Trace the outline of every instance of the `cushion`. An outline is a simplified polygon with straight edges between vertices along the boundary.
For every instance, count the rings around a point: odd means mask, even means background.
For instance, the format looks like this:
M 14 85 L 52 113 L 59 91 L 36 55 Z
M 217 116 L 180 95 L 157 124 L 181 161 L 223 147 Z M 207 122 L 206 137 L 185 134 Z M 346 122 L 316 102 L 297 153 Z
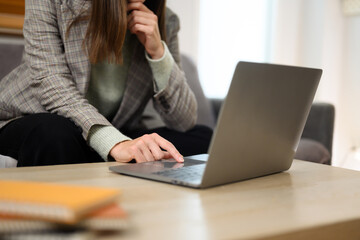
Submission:
M 1 65 L 0 70 L 0 80 L 4 77 L 16 67 L 21 63 L 21 60 L 23 52 L 24 46 L 19 44 L 0 44 L 0 61 Z
M 17 166 L 17 160 L 14 159 L 10 157 L 2 155 L 0 155 L 0 168 L 12 168 Z
M 299 145 L 297 149 L 297 151 L 294 158 L 296 159 L 305 160 L 317 163 L 328 164 L 330 163 L 330 154 L 328 150 L 324 147 L 324 145 L 317 141 L 310 139 L 306 138 L 302 138 L 299 143 Z

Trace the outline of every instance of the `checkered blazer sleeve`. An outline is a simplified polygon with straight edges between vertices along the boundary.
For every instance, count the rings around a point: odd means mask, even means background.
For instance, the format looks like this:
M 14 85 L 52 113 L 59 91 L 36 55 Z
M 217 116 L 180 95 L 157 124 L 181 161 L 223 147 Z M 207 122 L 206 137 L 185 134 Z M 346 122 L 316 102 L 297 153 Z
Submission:
M 57 15 L 57 11 L 59 3 L 58 1 L 33 0 L 26 0 L 26 10 L 24 26 L 25 48 L 26 55 L 29 64 L 31 84 L 35 98 L 48 112 L 57 114 L 68 118 L 75 122 L 83 131 L 83 135 L 86 139 L 90 127 L 95 124 L 110 125 L 110 123 L 91 105 L 87 102 L 85 98 L 79 91 L 67 65 L 63 41 L 59 29 L 59 20 Z
M 175 61 L 170 76 L 167 86 L 161 91 L 154 96 L 154 106 L 161 116 L 167 127 L 180 131 L 185 131 L 190 129 L 196 124 L 197 116 L 197 104 L 196 99 L 186 80 L 185 75 L 181 68 L 178 39 L 178 33 L 180 26 L 178 17 L 169 9 L 167 9 L 168 15 L 166 20 L 167 22 L 167 43 L 169 50 Z

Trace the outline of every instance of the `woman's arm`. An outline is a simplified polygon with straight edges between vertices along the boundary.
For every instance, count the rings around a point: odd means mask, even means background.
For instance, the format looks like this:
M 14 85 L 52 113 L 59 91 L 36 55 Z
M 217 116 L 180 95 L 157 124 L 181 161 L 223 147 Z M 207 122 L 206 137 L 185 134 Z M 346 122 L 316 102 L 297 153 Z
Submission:
M 174 64 L 170 64 L 171 68 L 170 71 L 163 71 L 166 72 L 170 72 L 167 83 L 164 88 L 156 92 L 153 98 L 154 100 L 154 106 L 161 116 L 165 123 L 168 127 L 180 131 L 187 131 L 195 125 L 197 117 L 197 103 L 194 95 L 187 83 L 184 73 L 179 66 L 180 66 L 180 60 L 177 34 L 179 30 L 179 20 L 177 16 L 171 12 L 170 13 L 166 20 L 167 22 L 168 47 L 170 51 Z M 160 56 L 154 52 L 159 52 L 164 53 L 163 46 L 161 42 L 157 23 L 157 19 L 155 15 L 147 9 L 142 0 L 131 0 L 132 3 L 128 3 L 128 10 L 132 11 L 129 17 L 129 28 L 131 32 L 137 35 L 139 40 L 144 46 L 148 54 L 154 59 Z M 154 70 L 153 64 L 150 62 L 153 72 Z M 160 50 L 156 51 L 156 46 Z
M 69 118 L 82 128 L 85 139 L 90 127 L 96 124 L 105 125 L 111 125 L 92 105 L 91 106 L 77 88 L 74 77 L 71 73 L 67 65 L 65 54 L 63 41 L 58 24 L 59 20 L 56 9 L 60 2 L 54 1 L 27 0 L 24 26 L 25 48 L 27 61 L 29 65 L 31 77 L 31 85 L 33 89 L 33 95 L 48 112 L 57 114 Z

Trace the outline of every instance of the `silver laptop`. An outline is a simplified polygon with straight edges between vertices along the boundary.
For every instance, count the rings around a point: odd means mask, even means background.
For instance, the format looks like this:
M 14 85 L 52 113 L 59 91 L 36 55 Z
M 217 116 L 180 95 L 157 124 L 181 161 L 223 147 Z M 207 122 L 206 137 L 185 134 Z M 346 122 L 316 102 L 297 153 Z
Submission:
M 323 70 L 298 67 L 259 63 L 239 62 L 236 67 L 228 93 L 221 110 L 219 120 L 212 138 L 208 155 L 197 155 L 184 158 L 184 163 L 178 163 L 174 160 L 166 160 L 115 166 L 109 167 L 111 171 L 127 175 L 185 186 L 196 188 L 206 188 L 281 172 L 289 169 L 291 165 Z

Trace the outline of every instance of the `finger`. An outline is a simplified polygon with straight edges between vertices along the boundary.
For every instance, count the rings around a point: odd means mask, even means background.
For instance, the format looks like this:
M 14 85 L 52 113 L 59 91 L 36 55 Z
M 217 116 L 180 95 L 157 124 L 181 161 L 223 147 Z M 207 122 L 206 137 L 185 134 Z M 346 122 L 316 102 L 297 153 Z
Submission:
M 152 14 L 152 11 L 146 7 L 143 3 L 139 2 L 131 2 L 127 4 L 127 12 L 134 11 L 132 10 L 137 10 L 147 12 L 151 12 Z
M 172 156 L 175 160 L 179 162 L 183 162 L 184 160 L 182 156 L 175 147 L 172 143 L 161 137 L 157 134 L 153 134 L 154 139 L 158 144 L 158 145 L 172 155 Z
M 134 158 L 137 163 L 147 162 L 146 158 L 144 156 L 140 150 L 138 151 L 134 154 Z
M 132 158 L 136 160 L 136 162 L 140 163 L 141 162 L 146 162 L 146 159 L 142 153 L 140 146 L 139 148 L 138 140 L 134 140 L 137 141 L 135 144 L 130 147 L 128 151 L 129 151 L 130 155 L 131 157 L 132 155 Z
M 163 152 L 154 140 L 153 136 L 148 134 L 146 134 L 141 137 L 141 138 L 144 142 L 146 145 L 146 149 L 148 152 L 148 154 L 151 154 L 152 160 L 152 161 L 157 160 L 158 160 L 162 159 L 164 155 Z M 144 150 L 145 152 L 145 149 Z
M 154 31 L 153 27 L 152 26 L 148 26 L 139 24 L 135 24 L 133 27 L 129 28 L 130 32 L 134 34 L 136 34 L 140 32 L 140 33 L 144 33 L 146 36 L 150 36 Z
M 137 10 L 133 10 L 128 16 L 128 17 L 141 16 L 151 18 L 153 19 L 157 18 L 157 15 L 150 11 L 150 12 L 143 11 Z
M 145 135 L 137 139 L 136 140 L 136 144 L 137 150 L 138 148 L 141 153 L 142 157 L 146 160 L 144 161 L 154 161 L 154 158 L 149 149 L 148 146 L 149 137 L 148 137 Z
M 143 32 L 145 30 L 146 26 L 140 24 L 136 24 L 133 26 L 128 28 L 131 33 L 136 34 L 139 32 Z
M 143 155 L 147 162 L 148 161 L 155 161 L 155 159 L 152 153 L 148 147 L 147 145 L 142 145 L 141 147 L 141 151 Z
M 153 137 L 155 136 L 151 136 L 150 135 L 151 139 L 148 144 L 148 146 L 151 152 L 155 159 L 155 160 L 168 159 L 173 158 L 173 157 L 169 152 L 165 151 L 163 151 L 160 147 L 155 141 Z
M 152 13 L 143 12 L 139 11 L 135 10 L 137 11 L 134 11 L 130 14 L 127 17 L 127 19 L 128 25 L 133 22 L 137 23 L 136 22 L 148 25 L 151 24 L 156 24 L 158 23 L 158 19 L 156 15 Z
M 155 159 L 155 160 L 168 159 L 170 154 L 170 159 L 172 157 L 171 154 L 167 153 L 166 151 L 161 150 L 159 146 L 155 141 L 151 141 L 148 146 L 151 152 Z
M 128 27 L 129 31 L 133 34 L 143 33 L 144 34 L 148 37 L 152 37 L 150 36 L 156 37 L 157 32 L 155 28 L 152 26 L 143 25 L 138 23 L 130 27 Z M 161 37 L 157 37 L 160 39 L 161 39 Z
M 163 159 L 170 159 L 174 157 L 168 152 L 164 151 L 163 151 L 164 157 L 163 155 Z
M 128 27 L 129 29 L 133 27 L 135 24 L 139 24 L 149 26 L 156 26 L 157 24 L 157 20 L 150 16 L 133 16 L 135 17 L 130 17 L 128 20 Z

